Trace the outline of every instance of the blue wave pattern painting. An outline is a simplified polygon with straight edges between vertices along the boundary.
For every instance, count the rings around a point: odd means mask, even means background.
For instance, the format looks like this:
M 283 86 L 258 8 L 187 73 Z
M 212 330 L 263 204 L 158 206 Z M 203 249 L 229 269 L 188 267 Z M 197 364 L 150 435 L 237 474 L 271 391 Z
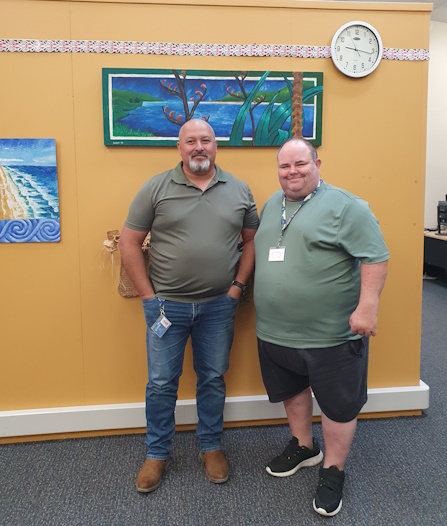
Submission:
M 30 242 L 55 242 L 60 241 L 59 205 L 55 145 L 55 139 L 0 139 L 0 243 Z
M 60 225 L 59 220 L 46 220 L 31 219 L 27 220 L 0 220 L 0 242 L 55 242 L 60 241 Z

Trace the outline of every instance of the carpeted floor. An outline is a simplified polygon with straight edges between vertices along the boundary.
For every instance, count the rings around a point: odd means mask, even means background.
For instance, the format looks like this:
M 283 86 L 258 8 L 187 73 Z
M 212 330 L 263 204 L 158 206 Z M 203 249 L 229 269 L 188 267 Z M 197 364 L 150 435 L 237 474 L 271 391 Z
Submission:
M 241 428 L 225 430 L 223 448 L 230 461 L 231 476 L 227 484 L 215 485 L 208 481 L 198 455 L 197 442 L 193 431 L 176 434 L 174 459 L 158 491 L 147 495 L 138 494 L 135 489 L 135 479 L 145 455 L 144 435 L 135 435 L 8 445 L 0 446 L 0 526 L 261 526 L 310 526 L 329 522 L 335 526 L 447 526 L 447 401 L 446 370 L 447 332 L 445 325 L 447 302 L 447 284 L 441 280 L 424 282 L 421 378 L 430 386 L 430 407 L 421 417 L 360 421 L 346 469 L 347 474 L 342 511 L 334 518 L 322 518 L 312 510 L 312 500 L 318 477 L 318 467 L 299 470 L 295 476 L 282 479 L 269 476 L 263 468 L 272 455 L 280 452 L 290 437 L 287 426 Z M 321 425 L 315 424 L 314 434 L 322 445 Z

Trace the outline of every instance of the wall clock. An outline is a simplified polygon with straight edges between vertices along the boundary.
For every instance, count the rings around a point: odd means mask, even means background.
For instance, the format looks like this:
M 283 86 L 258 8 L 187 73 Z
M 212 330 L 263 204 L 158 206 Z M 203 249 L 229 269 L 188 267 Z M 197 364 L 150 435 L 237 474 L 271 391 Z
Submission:
M 368 23 L 360 21 L 352 21 L 345 24 L 337 30 L 332 40 L 331 49 L 332 60 L 339 71 L 348 76 L 357 78 L 366 76 L 373 72 L 378 66 L 382 58 L 383 48 L 381 37 L 376 29 Z

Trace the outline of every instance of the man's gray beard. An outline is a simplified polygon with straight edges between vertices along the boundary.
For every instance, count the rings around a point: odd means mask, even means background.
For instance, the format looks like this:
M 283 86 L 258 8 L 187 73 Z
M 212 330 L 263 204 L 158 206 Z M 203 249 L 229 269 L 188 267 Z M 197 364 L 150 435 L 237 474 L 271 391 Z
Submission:
M 210 161 L 208 158 L 205 160 L 201 162 L 196 161 L 192 158 L 190 157 L 189 167 L 192 172 L 200 172 L 207 171 L 210 167 Z

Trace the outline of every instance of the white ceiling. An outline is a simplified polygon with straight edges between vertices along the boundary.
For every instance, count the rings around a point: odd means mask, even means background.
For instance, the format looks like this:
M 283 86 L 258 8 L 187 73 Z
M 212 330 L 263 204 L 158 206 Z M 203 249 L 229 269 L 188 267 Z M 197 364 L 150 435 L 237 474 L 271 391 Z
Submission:
M 431 14 L 431 20 L 441 22 L 447 23 L 447 0 L 372 0 L 375 1 L 387 1 L 417 3 L 429 3 L 433 4 L 433 10 Z M 370 0 L 364 0 L 367 1 L 372 1 Z

